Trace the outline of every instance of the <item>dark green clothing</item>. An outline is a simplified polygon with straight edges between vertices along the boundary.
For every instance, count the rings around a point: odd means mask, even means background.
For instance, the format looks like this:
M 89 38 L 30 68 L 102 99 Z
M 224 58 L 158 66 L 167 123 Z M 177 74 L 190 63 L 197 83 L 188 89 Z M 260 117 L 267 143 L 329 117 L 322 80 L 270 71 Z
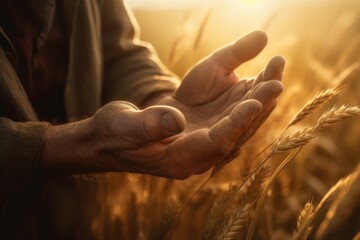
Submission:
M 68 63 L 64 96 L 67 119 L 80 118 L 91 116 L 104 104 L 113 100 L 126 100 L 138 105 L 148 96 L 156 92 L 174 90 L 178 84 L 175 76 L 171 75 L 161 64 L 149 46 L 139 41 L 133 17 L 126 9 L 122 1 L 118 0 L 62 0 L 57 11 L 61 11 L 65 24 L 65 28 L 68 38 Z M 18 77 L 16 70 L 17 54 L 11 42 L 1 27 L 0 30 L 0 177 L 0 227 L 2 231 L 22 237 L 24 233 L 33 234 L 37 224 L 27 219 L 36 219 L 36 207 L 42 193 L 42 187 L 43 183 L 39 159 L 42 147 L 44 133 L 50 123 L 38 121 L 37 114 L 34 110 Z M 39 12 L 39 19 L 43 19 L 44 23 L 51 22 L 54 15 L 55 0 L 45 0 L 49 11 Z M 45 42 L 48 28 L 44 28 L 37 38 L 39 47 Z

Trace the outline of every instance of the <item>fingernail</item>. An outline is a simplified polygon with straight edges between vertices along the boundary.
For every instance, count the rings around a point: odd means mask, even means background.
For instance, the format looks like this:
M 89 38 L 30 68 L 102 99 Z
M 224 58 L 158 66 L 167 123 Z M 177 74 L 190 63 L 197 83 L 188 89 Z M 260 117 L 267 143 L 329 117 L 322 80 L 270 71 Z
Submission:
M 161 119 L 161 123 L 164 129 L 165 129 L 170 132 L 180 132 L 181 129 L 180 128 L 177 122 L 170 113 L 166 113 L 162 115 Z

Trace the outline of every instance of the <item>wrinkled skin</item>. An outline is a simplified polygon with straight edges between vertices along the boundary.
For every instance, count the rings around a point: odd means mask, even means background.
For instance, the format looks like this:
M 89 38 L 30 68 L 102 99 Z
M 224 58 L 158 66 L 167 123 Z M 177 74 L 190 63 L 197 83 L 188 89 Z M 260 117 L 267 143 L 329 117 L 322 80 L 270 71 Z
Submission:
M 108 166 L 110 170 L 143 173 L 170 178 L 183 179 L 195 174 L 203 173 L 222 161 L 229 161 L 233 158 L 234 154 L 249 137 L 253 135 L 275 107 L 277 98 L 282 91 L 281 79 L 285 61 L 279 56 L 272 58 L 264 70 L 256 78 L 244 79 L 240 80 L 233 71 L 240 65 L 258 55 L 268 42 L 265 33 L 257 31 L 249 34 L 233 43 L 218 50 L 191 69 L 173 95 L 158 100 L 154 106 L 141 110 L 125 102 L 113 102 L 106 105 L 97 112 L 91 122 L 92 128 L 96 130 L 99 161 Z

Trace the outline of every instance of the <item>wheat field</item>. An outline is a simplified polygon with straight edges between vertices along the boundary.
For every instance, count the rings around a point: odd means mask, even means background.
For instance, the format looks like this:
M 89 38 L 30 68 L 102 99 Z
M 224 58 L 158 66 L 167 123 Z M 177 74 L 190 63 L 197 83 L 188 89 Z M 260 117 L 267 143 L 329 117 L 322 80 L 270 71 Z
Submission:
M 199 5 L 193 9 L 186 9 L 166 11 L 135 9 L 135 14 L 142 29 L 142 37 L 153 44 L 164 64 L 181 77 L 190 66 L 223 44 L 229 42 L 250 31 L 258 29 L 264 30 L 269 35 L 269 43 L 265 51 L 252 61 L 241 66 L 237 72 L 241 77 L 256 75 L 273 55 L 280 54 L 287 60 L 283 82 L 285 89 L 278 101 L 278 106 L 266 122 L 258 131 L 241 149 L 237 158 L 216 172 L 211 172 L 179 181 L 141 175 L 117 173 L 77 181 L 81 192 L 82 209 L 77 209 L 79 222 L 75 223 L 79 239 L 176 239 L 223 239 L 360 239 L 360 115 L 360 6 L 360 2 L 353 0 L 343 0 L 291 1 L 268 8 L 252 6 L 245 8 L 234 0 L 224 4 L 220 1 Z

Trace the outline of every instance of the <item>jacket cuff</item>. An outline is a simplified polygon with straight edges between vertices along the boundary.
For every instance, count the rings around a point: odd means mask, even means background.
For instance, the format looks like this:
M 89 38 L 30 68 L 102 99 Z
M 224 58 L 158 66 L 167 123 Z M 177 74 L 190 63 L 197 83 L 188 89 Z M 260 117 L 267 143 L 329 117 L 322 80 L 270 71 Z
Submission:
M 40 157 L 45 131 L 51 124 L 38 122 L 28 122 L 24 123 L 14 122 L 6 118 L 0 118 L 0 137 L 1 141 L 0 148 L 0 209 L 0 231 L 5 233 L 12 234 L 18 233 L 19 228 L 26 225 L 26 219 L 30 218 L 34 218 L 40 200 L 43 192 L 43 182 L 40 164 Z
M 50 125 L 49 123 L 37 122 L 28 122 L 24 123 L 14 122 L 8 119 L 2 118 L 0 121 L 0 133 L 6 140 L 0 145 L 0 153 L 2 157 L 1 163 L 2 167 L 0 176 L 6 181 L 17 182 L 21 181 L 25 184 L 29 184 L 33 182 L 35 176 L 39 170 L 39 161 L 44 135 L 45 131 Z

